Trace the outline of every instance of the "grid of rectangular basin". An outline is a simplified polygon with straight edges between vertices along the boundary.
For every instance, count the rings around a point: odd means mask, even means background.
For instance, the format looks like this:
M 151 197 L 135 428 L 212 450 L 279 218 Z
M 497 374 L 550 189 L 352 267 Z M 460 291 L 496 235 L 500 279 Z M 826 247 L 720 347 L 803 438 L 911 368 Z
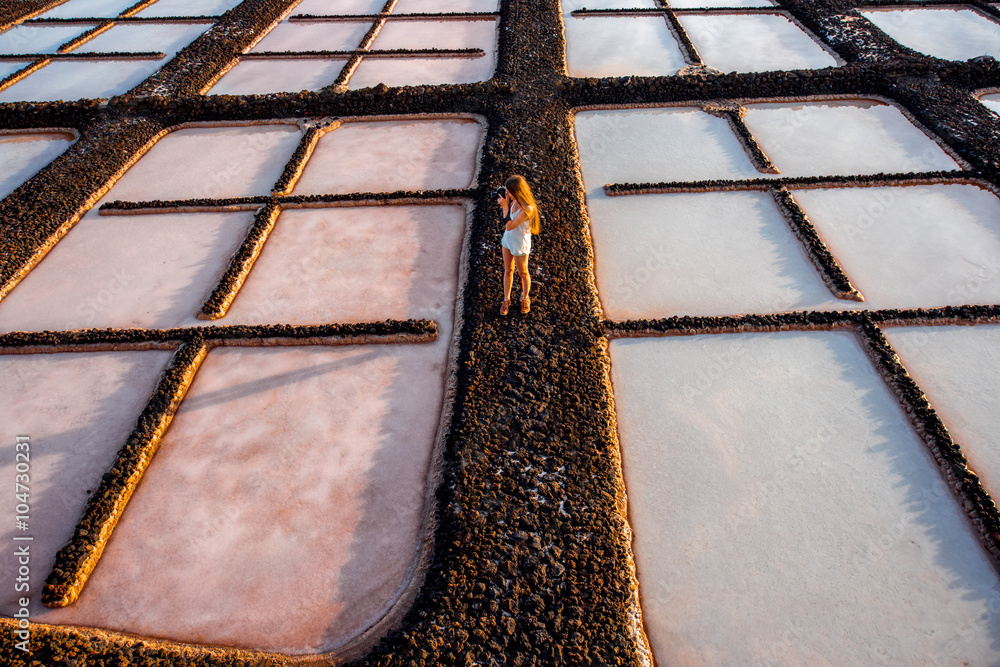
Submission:
M 383 4 L 366 0 L 333 5 L 306 0 L 267 34 L 209 89 L 210 94 L 262 94 L 286 91 L 315 90 L 331 87 L 358 89 L 383 84 L 387 86 L 466 83 L 489 79 L 493 72 L 497 24 L 496 0 L 466 0 L 462 2 L 411 2 L 391 0 Z M 435 13 L 449 13 L 448 18 L 434 17 Z
M 210 27 L 214 12 L 222 13 L 236 4 L 227 0 L 195 4 L 170 0 L 161 0 L 137 12 L 134 2 L 70 0 L 28 21 L 9 28 L 0 34 L 0 55 L 4 69 L 0 69 L 0 102 L 73 100 L 84 98 L 109 98 L 132 89 L 159 69 L 163 64 Z M 164 16 L 166 21 L 150 24 L 129 22 L 134 17 Z M 180 21 L 169 24 L 169 18 L 182 18 L 181 13 L 205 18 L 204 22 Z M 155 9 L 162 2 L 166 5 L 161 11 Z M 79 19 L 95 19 L 91 22 L 80 23 Z

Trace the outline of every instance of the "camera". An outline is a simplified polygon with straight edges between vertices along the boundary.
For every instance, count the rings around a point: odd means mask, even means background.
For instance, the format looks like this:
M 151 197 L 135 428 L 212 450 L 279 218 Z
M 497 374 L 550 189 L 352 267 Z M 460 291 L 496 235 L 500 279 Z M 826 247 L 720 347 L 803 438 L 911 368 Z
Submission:
M 498 198 L 507 198 L 507 191 L 504 186 L 500 186 L 494 193 L 494 197 Z

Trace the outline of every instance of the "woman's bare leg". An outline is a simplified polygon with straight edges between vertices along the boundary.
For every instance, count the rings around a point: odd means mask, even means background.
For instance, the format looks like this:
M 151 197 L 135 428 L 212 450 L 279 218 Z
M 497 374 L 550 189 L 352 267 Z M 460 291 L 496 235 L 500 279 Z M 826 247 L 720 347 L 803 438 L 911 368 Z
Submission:
M 528 259 L 528 255 L 522 256 L 513 256 L 514 263 L 517 271 L 520 275 L 522 292 L 522 300 L 529 296 L 531 284 L 530 276 L 527 265 Z
M 509 300 L 512 287 L 513 277 L 513 272 L 512 261 L 513 257 L 511 253 L 506 247 L 502 247 L 503 260 L 504 264 L 504 275 L 503 279 L 504 293 L 504 300 Z

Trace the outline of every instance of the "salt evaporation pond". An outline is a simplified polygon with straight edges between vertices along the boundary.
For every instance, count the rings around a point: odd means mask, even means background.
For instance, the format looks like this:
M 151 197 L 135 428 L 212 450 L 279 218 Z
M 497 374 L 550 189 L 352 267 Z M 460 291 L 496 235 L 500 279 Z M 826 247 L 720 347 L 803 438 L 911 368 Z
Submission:
M 129 0 L 69 0 L 40 15 L 44 18 L 75 18 L 79 17 L 88 18 L 94 17 L 107 18 L 114 17 L 135 4 Z
M 36 72 L 0 92 L 0 103 L 20 101 L 49 101 L 106 98 L 123 93 L 136 86 L 150 76 L 162 66 L 162 61 L 136 60 L 103 60 L 99 61 L 62 61 L 50 63 Z
M 217 349 L 210 352 L 79 600 L 68 608 L 41 611 L 32 618 L 38 622 L 87 625 L 183 641 L 312 654 L 336 648 L 371 626 L 389 610 L 408 583 L 419 553 L 427 475 L 442 409 L 445 358 L 441 347 L 424 345 L 373 345 L 369 346 Z
M 0 198 L 6 197 L 25 181 L 66 150 L 75 139 L 73 134 L 61 132 L 28 132 L 0 134 Z
M 993 664 L 1000 660 L 997 579 L 959 506 L 943 482 L 931 456 L 852 334 L 844 332 L 787 332 L 611 341 L 612 375 L 644 625 L 656 659 L 660 664 L 952 664 Z
M 463 206 L 381 206 L 290 210 L 282 213 L 265 247 L 229 312 L 218 324 L 264 324 L 276 322 L 306 325 L 327 322 L 368 322 L 388 319 L 430 319 L 439 323 L 438 345 L 448 348 L 458 276 L 457 263 L 464 237 L 466 215 Z
M 1000 52 L 1000 25 L 986 17 L 967 9 L 943 8 L 907 8 L 890 10 L 865 10 L 861 12 L 871 22 L 901 44 L 924 54 L 948 60 L 964 60 L 983 55 L 997 56 Z
M 136 13 L 136 17 L 166 17 L 189 16 L 218 16 L 240 4 L 241 0 L 157 0 L 154 4 Z
M 421 552 L 427 476 L 440 424 L 467 217 L 464 204 L 425 204 L 283 210 L 249 278 L 221 324 L 309 324 L 429 318 L 439 325 L 435 342 L 415 344 L 211 350 L 80 599 L 68 608 L 34 610 L 34 621 L 105 628 L 184 641 L 299 653 L 327 652 L 345 644 L 388 614 L 409 585 Z M 0 304 L 0 328 L 5 331 L 102 327 L 157 327 L 205 325 L 193 317 L 244 236 L 254 212 L 168 212 L 140 215 L 100 215 L 95 207 Z M 323 135 L 296 192 L 337 192 L 474 187 L 483 126 L 467 117 L 344 123 Z M 269 193 L 303 134 L 295 124 L 188 127 L 163 136 L 119 181 L 102 201 L 238 196 Z M 129 393 L 121 433 L 103 433 L 94 474 L 105 471 L 130 430 L 170 352 L 160 352 L 149 379 L 123 380 L 115 391 Z M 76 502 L 44 537 L 47 563 L 70 534 L 94 482 L 88 472 L 66 490 Z M 60 388 L 81 385 L 39 365 L 17 373 L 19 378 L 42 374 Z M 82 361 L 86 354 L 59 354 L 44 359 Z M 366 168 L 343 168 L 345 154 Z M 178 484 L 204 492 L 177 495 Z M 13 409 L 32 412 L 24 398 Z M 18 387 L 25 396 L 48 395 Z
M 747 72 L 794 69 L 817 69 L 839 65 L 837 59 L 810 36 L 784 16 L 764 14 L 752 15 L 681 15 L 680 20 L 706 65 L 725 72 Z
M 49 611 L 40 604 L 41 582 L 51 569 L 58 549 L 71 538 L 89 496 L 116 457 L 119 448 L 132 430 L 171 355 L 170 351 L 126 351 L 41 354 L 0 354 L 0 423 L 4 431 L 0 472 L 13 482 L 15 478 L 15 436 L 30 435 L 30 508 L 32 584 L 30 611 L 33 619 Z M 11 545 L 15 534 L 15 504 L 7 503 L 0 512 L 3 522 L 2 540 Z M 18 563 L 12 548 L 0 553 L 0 579 L 13 583 Z M 18 610 L 17 599 L 25 594 L 10 585 L 0 592 L 0 607 L 5 615 Z
M 754 167 L 726 121 L 693 107 L 591 111 L 576 114 L 576 129 L 595 250 L 597 284 L 606 317 L 614 319 L 652 318 L 676 315 L 713 315 L 854 307 L 859 304 L 834 299 L 769 196 L 763 193 L 697 193 L 611 197 L 604 195 L 603 184 L 768 178 Z M 747 105 L 746 124 L 784 176 L 920 171 L 957 168 L 957 163 L 891 105 L 858 101 Z M 856 269 L 863 285 L 871 285 L 875 307 L 941 306 L 951 276 L 965 270 L 956 254 L 942 275 L 920 276 L 920 257 L 938 259 L 944 248 L 915 235 L 903 225 L 911 211 L 896 207 L 894 225 L 877 225 L 880 243 L 842 245 L 849 277 Z M 885 205 L 873 196 L 904 200 L 916 190 L 855 188 L 825 192 L 846 202 L 819 208 L 822 194 L 796 189 L 821 232 L 837 229 L 852 239 L 856 221 L 870 207 Z M 976 190 L 977 197 L 962 190 L 931 188 L 924 199 L 936 201 L 939 216 L 950 210 L 954 198 L 975 197 L 966 221 L 954 223 L 969 230 L 959 236 L 928 214 L 923 217 L 925 226 L 948 239 L 945 247 L 966 248 L 994 238 L 988 233 L 996 198 Z M 888 266 L 922 281 L 922 286 L 892 279 Z M 892 236 L 903 232 L 911 255 L 902 254 Z
M 663 16 L 619 16 L 573 17 L 570 12 L 579 9 L 650 8 L 651 2 L 590 2 L 574 0 L 562 3 L 567 43 L 567 65 L 570 76 L 587 77 L 642 75 L 674 75 L 687 64 Z M 838 64 L 836 59 L 796 25 L 780 15 L 731 15 L 727 16 L 682 14 L 679 19 L 707 65 L 723 71 L 749 72 L 784 69 L 821 68 Z M 698 3 L 698 7 L 723 5 Z M 724 6 L 744 6 L 725 2 Z
M 1000 116 L 1000 94 L 989 94 L 980 96 L 981 102 Z
M 1000 450 L 995 436 L 1000 428 L 996 407 L 996 398 L 1000 393 L 1000 326 L 980 325 L 974 327 L 954 326 L 889 328 L 885 330 L 886 337 L 896 350 L 908 372 L 926 393 L 929 401 L 970 462 L 970 466 L 981 479 L 987 490 L 994 496 L 1000 491 Z M 992 270 L 981 275 L 977 281 L 968 283 L 966 288 L 975 295 L 978 287 L 998 282 L 999 261 L 995 257 Z
M 724 315 L 842 308 L 845 302 L 839 302 L 826 287 L 769 195 L 759 192 L 724 192 L 650 195 L 591 199 L 588 206 L 595 249 L 598 286 L 605 317 L 614 320 L 653 318 L 680 315 Z
M 860 100 L 851 100 L 812 102 L 799 104 L 771 103 L 747 105 L 746 124 L 765 152 L 781 171 L 781 176 L 839 175 L 915 172 L 959 169 L 957 163 L 934 141 L 911 123 L 897 108 L 880 102 Z
M 396 121 L 349 121 L 322 136 L 294 189 L 293 194 L 347 193 L 352 192 L 388 192 L 403 190 L 456 189 L 471 187 L 478 165 L 478 151 L 485 132 L 484 126 L 472 119 L 455 118 L 430 120 L 409 119 Z
M 115 26 L 73 49 L 72 53 L 99 53 L 160 52 L 166 53 L 166 59 L 152 60 L 130 60 L 124 55 L 121 60 L 69 61 L 52 62 L 0 92 L 0 102 L 27 101 L 52 101 L 65 99 L 104 98 L 126 92 L 157 71 L 163 64 L 207 29 L 208 24 L 128 24 Z M 0 34 L 0 52 L 13 54 L 22 53 L 55 52 L 60 45 L 83 33 L 92 26 L 85 25 L 51 26 L 25 26 L 21 25 Z
M 495 66 L 496 21 L 428 20 L 394 21 L 389 17 L 368 50 L 453 49 L 482 49 L 483 57 L 457 56 L 420 57 L 412 55 L 384 58 L 376 56 L 364 57 L 348 80 L 348 88 L 357 89 L 384 84 L 390 86 L 465 83 L 490 79 Z M 346 59 L 341 58 L 246 59 L 236 65 L 211 87 L 210 94 L 260 94 L 289 91 L 316 90 L 335 83 Z M 249 51 L 252 52 L 352 51 L 358 48 L 372 24 L 370 20 L 323 22 L 296 22 L 286 20 L 278 25 Z M 361 0 L 333 6 L 307 0 L 296 7 L 292 15 L 375 14 L 381 10 L 382 4 Z M 409 4 L 400 2 L 393 10 L 394 14 L 406 13 L 492 11 L 496 9 L 496 2 L 467 1 Z
M 793 194 L 869 306 L 875 308 L 923 308 L 974 303 L 1000 303 L 1000 279 L 981 282 L 979 276 L 996 274 L 1000 260 L 1000 201 L 993 192 L 970 185 L 943 184 L 926 186 L 795 190 Z
M 0 332 L 58 330 L 85 328 L 167 328 L 204 324 L 194 317 L 245 236 L 253 213 L 195 213 L 129 216 L 101 216 L 91 210 L 0 303 Z

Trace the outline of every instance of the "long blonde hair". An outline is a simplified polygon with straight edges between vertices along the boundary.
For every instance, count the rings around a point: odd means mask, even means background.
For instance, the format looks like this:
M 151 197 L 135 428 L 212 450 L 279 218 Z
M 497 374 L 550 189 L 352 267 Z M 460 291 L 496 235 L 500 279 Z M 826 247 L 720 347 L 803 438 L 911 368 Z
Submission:
M 513 175 L 506 180 L 505 187 L 507 190 L 524 210 L 530 221 L 530 230 L 532 234 L 540 234 L 540 218 L 537 204 L 530 188 L 523 176 L 517 175 Z

